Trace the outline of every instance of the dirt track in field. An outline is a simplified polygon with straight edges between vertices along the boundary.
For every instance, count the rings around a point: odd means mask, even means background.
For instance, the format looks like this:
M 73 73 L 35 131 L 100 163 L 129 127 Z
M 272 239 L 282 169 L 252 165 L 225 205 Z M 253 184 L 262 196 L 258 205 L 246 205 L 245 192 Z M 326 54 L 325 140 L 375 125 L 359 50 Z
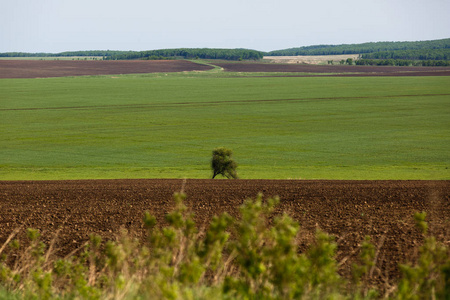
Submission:
M 299 239 L 301 252 L 312 242 L 317 227 L 336 236 L 338 247 L 337 259 L 342 263 L 342 274 L 349 275 L 349 267 L 357 257 L 359 243 L 363 240 L 365 235 L 369 235 L 379 250 L 374 276 L 376 284 L 383 285 L 384 280 L 398 278 L 398 263 L 417 258 L 417 250 L 423 239 L 414 225 L 413 213 L 426 210 L 431 233 L 450 247 L 450 181 L 310 181 L 286 180 L 187 180 L 184 187 L 187 197 L 186 203 L 195 214 L 197 223 L 200 228 L 207 226 L 212 216 L 226 212 L 237 218 L 239 207 L 246 198 L 254 198 L 260 191 L 266 197 L 278 195 L 281 200 L 276 213 L 286 212 L 302 225 Z M 91 233 L 95 233 L 112 240 L 122 227 L 138 237 L 143 238 L 142 217 L 146 209 L 157 217 L 159 224 L 164 224 L 164 216 L 173 206 L 172 194 L 183 187 L 183 180 L 154 180 L 30 181 L 0 181 L 0 248 L 14 228 L 38 228 L 42 233 L 43 239 L 48 245 L 57 230 L 61 227 L 56 246 L 59 255 L 64 255 L 82 245 Z M 19 238 L 24 239 L 25 233 L 22 229 Z
M 59 61 L 43 60 L 0 60 L 0 78 L 35 78 L 56 77 L 73 76 L 96 75 L 112 75 L 123 74 L 146 73 L 169 72 L 198 71 L 204 71 L 212 69 L 210 66 L 199 64 L 184 60 L 158 60 L 154 61 L 136 60 L 108 61 L 69 61 L 63 60 Z
M 214 62 L 214 64 L 221 67 L 228 72 L 281 72 L 304 73 L 323 73 L 328 75 L 326 76 L 450 76 L 450 67 L 411 67 L 381 66 L 360 66 L 338 65 L 319 65 L 297 64 L 284 64 L 262 63 L 246 63 L 224 62 Z M 313 76 L 303 74 L 301 76 Z

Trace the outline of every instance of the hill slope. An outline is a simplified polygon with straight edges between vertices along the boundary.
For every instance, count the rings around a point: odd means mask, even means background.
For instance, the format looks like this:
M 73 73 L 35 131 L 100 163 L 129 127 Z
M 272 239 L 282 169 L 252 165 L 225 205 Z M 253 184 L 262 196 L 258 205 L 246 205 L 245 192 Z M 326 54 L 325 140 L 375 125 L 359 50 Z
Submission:
M 317 45 L 272 51 L 267 53 L 268 56 L 284 56 L 307 55 L 329 55 L 352 54 L 362 54 L 383 52 L 392 51 L 412 51 L 416 53 L 420 51 L 433 51 L 440 50 L 449 54 L 450 48 L 450 39 L 442 39 L 440 40 L 408 42 L 373 42 L 358 44 L 327 45 Z
M 367 59 L 398 59 L 421 60 L 450 60 L 450 38 L 437 40 L 406 42 L 373 42 L 357 44 L 325 45 L 316 45 L 265 52 L 256 50 L 244 49 L 188 48 L 165 49 L 138 51 L 124 51 L 98 50 L 76 51 L 56 53 L 34 53 L 16 52 L 0 53 L 0 57 L 52 57 L 91 56 L 103 57 L 103 59 L 125 60 L 130 59 L 173 59 L 177 58 L 188 59 L 194 58 L 236 60 L 245 59 L 258 60 L 265 56 L 286 56 L 309 55 L 330 55 L 353 54 L 362 54 L 362 58 Z

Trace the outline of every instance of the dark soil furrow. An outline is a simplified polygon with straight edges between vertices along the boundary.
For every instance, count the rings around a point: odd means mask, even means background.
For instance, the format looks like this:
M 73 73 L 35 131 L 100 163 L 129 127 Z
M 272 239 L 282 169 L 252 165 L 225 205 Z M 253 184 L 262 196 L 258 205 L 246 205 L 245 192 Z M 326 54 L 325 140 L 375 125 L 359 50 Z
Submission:
M 172 195 L 183 188 L 187 195 L 186 204 L 194 213 L 199 228 L 206 228 L 213 216 L 225 212 L 238 218 L 238 208 L 246 198 L 255 198 L 261 191 L 265 198 L 277 195 L 282 199 L 276 213 L 287 212 L 302 226 L 299 237 L 300 251 L 305 250 L 311 243 L 317 229 L 333 234 L 338 242 L 338 261 L 343 261 L 342 274 L 350 276 L 350 266 L 357 258 L 358 246 L 366 235 L 370 236 L 374 244 L 380 248 L 378 267 L 387 268 L 388 279 L 393 280 L 399 276 L 398 263 L 414 260 L 423 238 L 413 222 L 413 213 L 421 211 L 427 212 L 430 231 L 440 241 L 450 245 L 450 181 L 341 181 L 263 180 L 186 180 L 149 180 L 92 180 L 70 181 L 0 181 L 0 247 L 5 242 L 11 232 L 18 227 L 39 229 L 43 234 L 44 241 L 49 243 L 58 229 L 62 228 L 57 238 L 56 248 L 59 255 L 65 255 L 85 243 L 92 232 L 112 240 L 123 227 L 133 235 L 143 239 L 144 232 L 141 220 L 145 211 L 150 211 L 161 225 L 165 225 L 164 216 L 174 205 Z M 377 284 L 381 284 L 385 279 L 385 272 L 373 275 Z M 19 239 L 25 239 L 25 231 L 19 234 Z

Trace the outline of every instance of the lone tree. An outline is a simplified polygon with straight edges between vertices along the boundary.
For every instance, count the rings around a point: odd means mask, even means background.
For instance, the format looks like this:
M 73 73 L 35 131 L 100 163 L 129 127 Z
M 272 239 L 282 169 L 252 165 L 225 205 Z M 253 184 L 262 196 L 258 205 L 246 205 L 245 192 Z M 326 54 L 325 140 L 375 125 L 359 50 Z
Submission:
M 213 150 L 213 154 L 211 162 L 211 166 L 213 171 L 213 179 L 220 174 L 228 178 L 232 178 L 236 179 L 238 178 L 236 170 L 237 166 L 236 162 L 232 158 L 232 150 L 222 147 Z

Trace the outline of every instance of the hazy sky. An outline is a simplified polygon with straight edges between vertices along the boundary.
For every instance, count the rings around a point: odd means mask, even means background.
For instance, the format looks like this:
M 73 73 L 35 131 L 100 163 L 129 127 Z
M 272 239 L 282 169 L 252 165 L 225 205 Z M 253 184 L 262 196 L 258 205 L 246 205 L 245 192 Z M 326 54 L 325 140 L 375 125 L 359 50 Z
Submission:
M 0 0 L 0 52 L 57 52 L 77 50 L 146 50 L 183 47 L 190 48 L 204 47 L 215 48 L 247 48 L 266 51 L 320 44 L 341 44 L 377 41 L 411 41 L 450 38 L 450 0 L 444 0 L 289 0 L 230 0 L 226 1 L 196 0 L 157 0 L 129 0 L 125 1 L 109 0 Z

